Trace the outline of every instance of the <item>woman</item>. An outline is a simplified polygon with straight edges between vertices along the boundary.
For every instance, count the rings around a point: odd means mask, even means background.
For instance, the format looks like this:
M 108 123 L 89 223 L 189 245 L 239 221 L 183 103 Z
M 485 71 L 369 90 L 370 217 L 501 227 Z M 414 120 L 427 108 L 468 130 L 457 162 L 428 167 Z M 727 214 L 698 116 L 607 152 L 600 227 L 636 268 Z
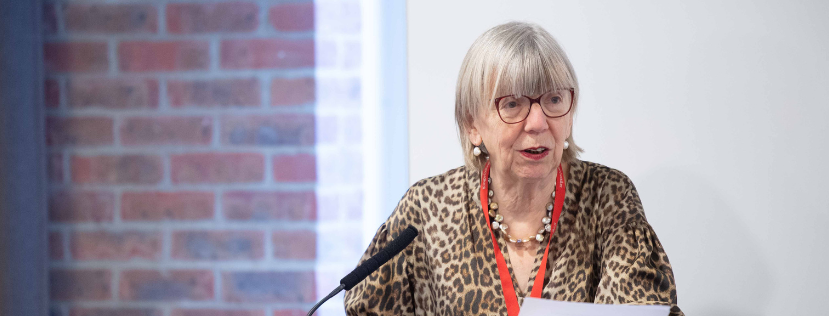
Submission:
M 421 234 L 402 253 L 347 293 L 344 299 L 348 315 L 459 314 L 516 315 L 524 298 L 530 296 L 556 300 L 613 304 L 650 304 L 671 305 L 671 315 L 683 315 L 678 307 L 672 270 L 667 257 L 651 226 L 647 223 L 636 189 L 628 177 L 621 172 L 599 164 L 577 160 L 580 149 L 573 141 L 572 124 L 579 94 L 577 79 L 567 57 L 550 34 L 537 25 L 513 22 L 491 28 L 475 41 L 463 61 L 457 85 L 455 112 L 466 164 L 440 175 L 419 181 L 410 188 L 387 221 L 380 227 L 362 259 L 366 259 L 381 249 L 409 225 L 415 226 Z

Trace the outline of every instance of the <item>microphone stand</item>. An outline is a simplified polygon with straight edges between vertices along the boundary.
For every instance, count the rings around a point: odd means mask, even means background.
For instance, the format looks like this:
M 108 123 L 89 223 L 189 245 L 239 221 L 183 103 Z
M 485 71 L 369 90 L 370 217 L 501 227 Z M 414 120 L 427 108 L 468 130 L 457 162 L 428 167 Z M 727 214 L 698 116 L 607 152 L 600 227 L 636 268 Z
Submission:
M 353 288 L 356 284 L 360 282 L 399 253 L 412 242 L 419 232 L 410 224 L 406 229 L 401 232 L 398 236 L 382 249 L 357 267 L 340 281 L 340 285 L 319 302 L 308 312 L 307 316 L 311 316 L 321 305 L 344 289 L 347 291 Z
M 325 302 L 337 294 L 345 288 L 345 284 L 341 284 L 325 297 L 313 306 L 311 310 L 308 312 L 307 316 L 312 316 L 313 313 Z

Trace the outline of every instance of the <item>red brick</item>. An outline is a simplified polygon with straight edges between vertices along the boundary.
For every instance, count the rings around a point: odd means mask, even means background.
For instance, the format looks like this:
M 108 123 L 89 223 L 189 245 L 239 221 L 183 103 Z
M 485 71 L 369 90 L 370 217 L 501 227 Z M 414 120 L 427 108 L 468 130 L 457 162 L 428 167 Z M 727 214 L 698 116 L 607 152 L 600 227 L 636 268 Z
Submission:
M 174 80 L 168 81 L 167 87 L 167 91 L 170 104 L 174 107 L 195 107 L 260 106 L 261 102 L 260 96 L 261 96 L 259 81 L 255 78 L 244 78 L 242 79 L 193 80 Z
M 152 270 L 126 270 L 121 273 L 119 288 L 119 296 L 120 300 L 137 301 L 178 301 L 182 300 L 199 301 L 213 300 L 214 294 L 214 281 L 213 272 L 209 270 L 172 270 L 163 272 Z
M 50 182 L 55 183 L 62 183 L 64 179 L 63 174 L 64 169 L 63 166 L 63 155 L 59 153 L 55 153 L 53 154 L 49 154 L 48 174 Z
M 87 270 L 72 270 L 56 269 L 50 271 L 49 275 L 50 295 L 51 300 L 56 301 L 95 300 L 107 300 L 111 298 L 111 271 L 101 269 Z
M 45 105 L 48 108 L 58 108 L 60 104 L 60 89 L 59 84 L 57 80 L 51 79 L 46 79 L 44 83 L 44 87 Z
M 162 244 L 162 237 L 161 233 L 155 232 L 140 232 L 136 231 L 124 232 L 109 232 L 100 231 L 96 232 L 76 232 L 71 234 L 70 241 L 70 251 L 74 260 L 127 260 L 134 259 L 157 260 L 161 258 Z
M 82 146 L 113 145 L 113 119 L 105 117 L 47 117 L 46 122 L 46 144 L 50 146 Z
M 273 232 L 272 237 L 274 252 L 274 257 L 278 259 L 308 260 L 312 260 L 316 258 L 317 246 L 316 248 L 317 238 L 316 240 L 317 233 L 309 230 L 300 230 L 296 231 L 277 231 Z
M 173 183 L 229 183 L 252 182 L 262 182 L 264 179 L 264 155 L 256 153 L 200 153 L 196 154 L 191 154 L 173 155 L 171 159 L 172 179 Z
M 66 31 L 70 33 L 97 33 L 102 34 L 125 33 L 156 33 L 158 24 L 157 11 L 153 6 L 144 4 L 92 4 L 64 3 L 63 8 L 63 13 Z
M 106 43 L 98 42 L 73 42 L 69 43 L 44 43 L 44 66 L 47 72 L 104 72 L 108 70 L 109 62 Z
M 175 3 L 167 5 L 166 14 L 167 31 L 174 34 L 182 34 L 220 32 L 249 32 L 255 30 L 258 24 L 258 8 L 255 3 L 243 2 L 227 2 L 223 3 Z
M 272 6 L 268 13 L 269 24 L 277 30 L 282 31 L 312 31 L 314 28 L 314 2 L 306 2 L 304 3 L 292 3 L 276 5 Z
M 49 254 L 50 260 L 60 260 L 64 259 L 63 236 L 63 234 L 59 232 L 50 232 L 48 236 L 48 240 Z
M 213 218 L 214 214 L 214 194 L 211 192 L 124 192 L 121 197 L 121 215 L 123 220 L 128 221 L 150 221 L 173 220 L 208 220 Z
M 316 90 L 314 78 L 310 77 L 311 78 L 288 79 L 274 78 L 271 82 L 270 90 L 271 92 L 271 98 L 270 103 L 272 106 L 295 105 L 299 105 L 311 103 L 315 101 L 315 96 Z
M 315 288 L 315 280 L 313 271 L 272 272 L 246 271 L 222 272 L 223 298 L 229 302 L 250 302 L 273 303 L 312 303 L 316 301 Z
M 182 260 L 255 260 L 264 258 L 264 233 L 260 231 L 178 231 L 173 233 L 172 240 L 172 258 Z
M 307 315 L 307 311 L 295 309 L 285 309 L 281 310 L 274 310 L 273 312 L 273 316 L 302 316 Z M 318 312 L 313 315 L 319 315 L 319 313 Z
M 54 3 L 44 3 L 43 8 L 42 24 L 44 33 L 51 35 L 55 34 L 58 30 L 58 26 L 56 10 Z
M 194 117 L 135 117 L 126 119 L 120 129 L 120 139 L 122 144 L 127 146 L 136 145 L 207 145 L 211 143 L 213 126 L 212 118 L 207 116 L 196 116 Z
M 85 308 L 73 307 L 70 312 L 69 316 L 163 316 L 163 311 L 159 309 L 145 308 Z
M 239 309 L 235 309 L 231 310 L 227 309 L 176 309 L 172 311 L 172 316 L 265 316 L 265 310 Z
M 49 204 L 49 218 L 50 222 L 111 222 L 113 219 L 115 195 L 110 192 L 84 191 L 60 191 L 51 193 Z
M 171 41 L 163 42 L 141 41 L 133 41 L 131 42 L 121 42 L 118 46 L 118 56 L 119 70 L 127 72 L 160 71 L 176 71 L 199 70 L 206 70 L 209 65 L 209 46 L 207 42 L 187 41 Z
M 314 67 L 314 41 L 311 39 L 300 39 L 296 40 L 288 39 L 241 39 L 239 40 L 226 40 L 222 41 L 220 50 L 221 60 L 221 67 L 225 69 L 248 69 L 271 68 L 289 68 Z
M 273 166 L 274 180 L 280 182 L 307 182 L 316 181 L 316 157 L 312 154 L 298 154 L 294 155 L 281 155 L 273 157 Z
M 316 195 L 314 191 L 294 192 L 266 192 L 244 191 L 231 191 L 224 194 L 222 207 L 225 218 L 236 220 L 272 220 L 311 221 L 316 220 L 317 216 L 316 201 Z
M 313 146 L 315 142 L 315 135 L 314 116 L 307 114 L 279 114 L 275 115 L 254 115 L 240 116 L 230 115 L 222 117 L 221 143 L 225 145 L 249 145 L 272 146 Z
M 158 108 L 159 92 L 159 85 L 157 80 L 153 79 L 102 78 L 86 79 L 82 79 L 70 78 L 67 85 L 67 92 L 68 106 L 74 108 L 88 108 L 97 107 L 109 109 L 131 109 L 154 108 Z
M 160 182 L 162 178 L 163 167 L 161 158 L 159 156 L 147 155 L 123 155 L 119 156 L 73 156 L 71 159 L 71 168 L 72 180 L 74 183 L 85 184 L 93 183 L 104 184 L 155 184 Z

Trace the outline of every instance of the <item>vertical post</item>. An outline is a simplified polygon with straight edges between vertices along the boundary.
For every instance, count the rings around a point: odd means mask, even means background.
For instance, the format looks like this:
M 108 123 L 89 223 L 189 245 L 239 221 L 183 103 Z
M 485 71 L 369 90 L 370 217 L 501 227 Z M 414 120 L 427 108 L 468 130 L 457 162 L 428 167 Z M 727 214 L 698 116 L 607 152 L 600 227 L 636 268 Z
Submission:
M 41 10 L 41 0 L 28 1 L 0 1 L 0 77 L 0 169 L 0 315 L 42 316 L 48 314 L 48 283 L 46 222 L 47 218 L 45 155 L 44 151 Z

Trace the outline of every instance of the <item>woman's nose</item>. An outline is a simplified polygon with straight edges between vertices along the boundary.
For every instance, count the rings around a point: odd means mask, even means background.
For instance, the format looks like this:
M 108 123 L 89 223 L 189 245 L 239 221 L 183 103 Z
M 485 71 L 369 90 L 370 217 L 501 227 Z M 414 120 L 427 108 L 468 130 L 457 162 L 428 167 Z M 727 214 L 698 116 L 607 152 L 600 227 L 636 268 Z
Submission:
M 532 102 L 530 106 L 529 114 L 525 122 L 525 131 L 530 132 L 536 132 L 548 129 L 547 118 L 542 109 L 540 104 L 536 102 Z

